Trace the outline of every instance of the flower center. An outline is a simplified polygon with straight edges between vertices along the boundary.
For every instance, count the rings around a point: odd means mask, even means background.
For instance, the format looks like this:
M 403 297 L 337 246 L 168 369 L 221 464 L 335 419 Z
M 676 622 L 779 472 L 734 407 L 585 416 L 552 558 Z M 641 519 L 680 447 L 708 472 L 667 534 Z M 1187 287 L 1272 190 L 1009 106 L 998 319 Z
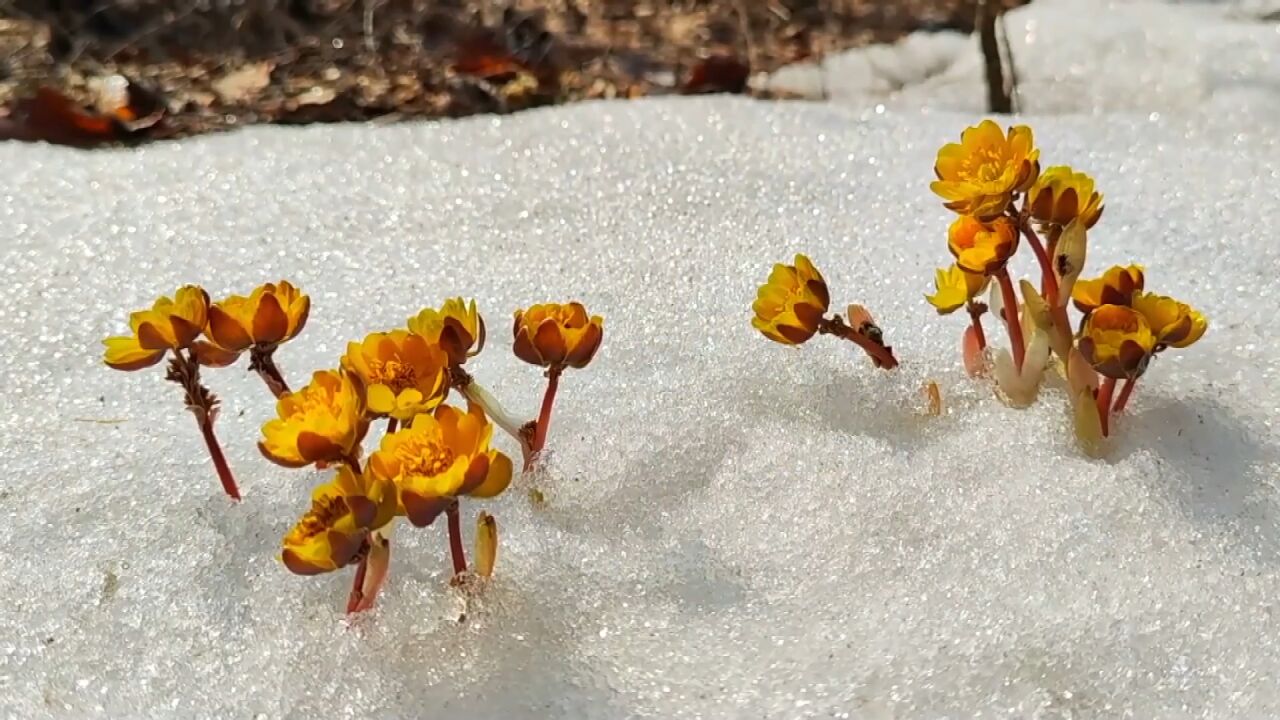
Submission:
M 428 438 L 411 438 L 396 448 L 395 455 L 400 464 L 401 474 L 424 477 L 433 477 L 444 473 L 452 464 L 455 458 L 455 454 L 452 449 Z
M 326 389 L 312 387 L 309 391 L 298 394 L 298 402 L 289 419 L 300 420 L 317 416 L 328 416 L 333 414 L 334 398 Z
M 382 384 L 388 386 L 397 394 L 416 385 L 416 372 L 411 364 L 401 361 L 397 356 L 385 360 L 377 358 L 369 360 L 370 378 L 371 384 Z
M 331 528 L 342 516 L 348 512 L 348 508 L 341 496 L 328 496 L 321 499 L 313 500 L 312 506 L 299 522 L 290 532 L 286 540 L 286 544 L 299 544 Z
M 999 180 L 1003 175 L 1008 161 L 1001 149 L 994 147 L 985 147 L 970 155 L 965 170 L 967 175 L 981 182 L 993 182 Z

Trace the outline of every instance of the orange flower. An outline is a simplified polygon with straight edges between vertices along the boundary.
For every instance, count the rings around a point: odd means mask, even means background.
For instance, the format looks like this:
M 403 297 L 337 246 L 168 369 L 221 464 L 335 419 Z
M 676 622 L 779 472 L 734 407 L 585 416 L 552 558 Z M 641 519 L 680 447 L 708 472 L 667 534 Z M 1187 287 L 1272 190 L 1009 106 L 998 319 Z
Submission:
M 1116 305 L 1101 305 L 1086 318 L 1078 344 L 1081 355 L 1100 373 L 1108 377 L 1117 379 L 1136 378 L 1145 372 L 1157 341 L 1145 316 L 1132 308 Z
M 240 354 L 252 346 L 262 350 L 270 350 L 296 336 L 304 327 L 309 315 L 310 298 L 286 281 L 277 284 L 267 283 L 255 289 L 250 296 L 232 295 L 210 306 L 205 334 L 211 342 L 197 345 L 202 364 L 214 366 L 228 365 L 236 360 Z
M 314 373 L 311 383 L 298 391 L 284 394 L 277 402 L 277 417 L 263 425 L 259 449 L 266 458 L 284 467 L 301 467 L 319 462 L 339 462 L 358 455 L 359 447 L 368 429 L 369 421 L 365 411 L 365 389 L 359 378 L 348 372 L 327 370 Z
M 977 126 L 966 129 L 961 136 L 961 142 L 948 144 L 939 150 L 935 165 L 937 180 L 931 184 L 931 189 L 945 200 L 947 208 L 963 215 L 971 215 L 980 219 L 990 219 L 1003 214 L 1016 192 L 1025 192 L 1039 175 L 1039 151 L 1035 148 L 1031 129 L 1026 126 L 1013 126 L 1005 133 L 994 121 L 986 120 Z
M 370 531 L 382 528 L 394 518 L 397 508 L 396 486 L 388 480 L 372 477 L 369 473 L 357 474 L 350 466 L 342 465 L 333 479 L 316 488 L 312 495 L 311 507 L 283 539 L 282 559 L 288 570 L 301 575 L 313 575 L 336 570 L 349 564 L 357 558 Z
M 432 308 L 426 308 L 407 321 L 409 331 L 422 336 L 439 347 L 448 355 L 450 366 L 461 366 L 468 358 L 477 354 L 484 345 L 485 335 L 485 323 L 479 313 L 474 299 L 468 304 L 461 298 L 452 298 L 445 301 L 439 312 Z
M 516 356 L 528 363 L 555 369 L 567 367 L 583 368 L 592 360 L 602 340 L 604 323 L 600 316 L 589 316 L 582 303 L 573 302 L 566 304 L 540 304 L 514 313 L 514 341 L 513 350 Z
M 512 463 L 506 455 L 490 448 L 493 427 L 478 406 L 465 413 L 449 405 L 442 405 L 433 413 L 415 416 L 410 426 L 383 437 L 380 449 L 370 456 L 368 467 L 373 477 L 393 481 L 399 490 L 401 510 L 416 527 L 429 525 L 461 495 L 486 498 L 498 495 L 509 485 L 512 475 Z
M 351 342 L 341 362 L 344 368 L 358 376 L 366 388 L 368 408 L 376 416 L 390 416 L 406 422 L 419 413 L 428 412 L 442 402 L 448 389 L 446 367 L 447 359 L 443 351 L 420 335 L 403 330 L 397 330 L 389 333 L 372 333 L 361 343 Z
M 174 299 L 162 297 L 155 301 L 151 309 L 132 313 L 130 317 L 131 335 L 106 338 L 103 342 L 106 347 L 104 362 L 114 369 L 129 371 L 141 369 L 158 363 L 167 351 L 184 349 L 191 346 L 206 324 L 209 301 L 207 293 L 198 286 L 188 285 L 178 289 Z
M 797 345 L 810 339 L 816 332 L 829 306 L 829 291 L 823 277 L 806 255 L 796 254 L 793 265 L 775 264 L 766 282 L 759 287 L 756 299 L 752 307 L 754 314 L 752 325 L 769 339 L 785 345 Z
M 1138 291 L 1132 298 L 1132 307 L 1144 316 L 1152 329 L 1159 349 L 1166 347 L 1185 348 L 1197 342 L 1207 329 L 1207 321 L 1204 316 L 1187 305 L 1172 298 Z
M 1054 166 L 1044 171 L 1028 192 L 1028 202 L 1032 217 L 1043 223 L 1065 226 L 1077 218 L 1087 228 L 1093 228 L 1103 212 L 1102 196 L 1095 190 L 1094 180 L 1086 174 L 1076 172 L 1066 166 Z
M 1126 267 L 1114 266 L 1109 269 L 1100 277 L 1088 280 L 1077 280 L 1072 289 L 1072 298 L 1076 307 L 1083 313 L 1088 314 L 1101 305 L 1118 305 L 1127 306 L 1131 305 L 1134 293 L 1143 289 L 1145 280 L 1143 266 L 1134 264 Z
M 1014 222 L 1006 217 L 999 217 L 988 223 L 969 216 L 961 216 L 949 227 L 948 247 L 956 259 L 956 264 L 962 271 L 989 276 L 999 273 L 1016 250 L 1018 243 L 1018 230 Z

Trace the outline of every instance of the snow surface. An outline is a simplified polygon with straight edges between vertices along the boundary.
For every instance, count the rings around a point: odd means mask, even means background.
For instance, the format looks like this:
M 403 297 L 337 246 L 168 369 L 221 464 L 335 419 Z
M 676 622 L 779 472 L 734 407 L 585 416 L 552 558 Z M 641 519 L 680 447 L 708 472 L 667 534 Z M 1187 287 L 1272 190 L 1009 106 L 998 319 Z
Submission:
M 1018 81 L 1019 111 L 1034 113 L 1182 112 L 1196 110 L 1212 113 L 1239 106 L 1243 98 L 1267 98 L 1259 116 L 1280 116 L 1280 3 L 1275 0 L 1238 0 L 1234 2 L 1170 4 L 1148 0 L 1038 0 L 1004 15 Z M 976 37 L 952 32 L 917 32 L 892 45 L 876 45 L 835 55 L 819 66 L 809 63 L 782 68 L 765 82 L 772 88 L 864 107 L 885 103 L 898 108 L 921 108 L 981 112 L 987 106 L 983 62 Z
M 0 716 L 174 718 L 452 717 L 503 718 L 1273 717 L 1280 713 L 1280 494 L 1280 351 L 1275 341 L 1279 143 L 1245 106 L 1224 114 L 1031 117 L 1044 158 L 1094 173 L 1108 210 L 1092 236 L 1091 269 L 1136 259 L 1147 264 L 1150 287 L 1195 302 L 1213 323 L 1199 345 L 1155 362 L 1106 461 L 1084 459 L 1069 438 L 1064 392 L 1051 388 L 1032 410 L 1006 409 L 959 367 L 960 318 L 939 318 L 922 299 L 945 252 L 946 213 L 927 189 L 935 150 L 977 117 L 714 98 L 571 106 L 500 118 L 382 127 L 262 128 L 127 151 L 83 153 L 39 146 L 0 145 L 3 240 L 0 371 L 7 380 L 0 417 Z M 466 505 L 467 533 L 480 506 L 496 514 L 503 536 L 496 581 L 459 624 L 443 528 L 396 531 L 391 580 L 376 610 L 348 625 L 341 612 L 350 574 L 296 578 L 277 561 L 279 541 L 324 475 L 270 466 L 253 445 L 272 404 L 260 382 L 241 367 L 208 374 L 226 406 L 218 428 L 246 498 L 238 507 L 223 498 L 192 421 L 159 368 L 126 375 L 101 366 L 99 338 L 122 330 L 125 313 L 186 282 L 201 282 L 216 296 L 285 276 L 313 295 L 311 323 L 278 357 L 290 380 L 335 363 L 344 343 L 454 294 L 476 295 L 495 332 L 474 371 L 507 405 L 532 413 L 542 378 L 510 355 L 506 313 L 534 301 L 580 298 L 606 318 L 606 341 L 592 366 L 566 375 L 551 437 L 545 508 L 532 507 L 524 478 L 499 500 Z M 903 364 L 895 374 L 876 370 L 856 351 L 825 336 L 798 350 L 772 345 L 749 326 L 749 306 L 771 263 L 806 251 L 826 274 L 836 303 L 863 302 L 874 311 Z M 924 416 L 921 384 L 938 380 L 948 409 L 940 419 Z

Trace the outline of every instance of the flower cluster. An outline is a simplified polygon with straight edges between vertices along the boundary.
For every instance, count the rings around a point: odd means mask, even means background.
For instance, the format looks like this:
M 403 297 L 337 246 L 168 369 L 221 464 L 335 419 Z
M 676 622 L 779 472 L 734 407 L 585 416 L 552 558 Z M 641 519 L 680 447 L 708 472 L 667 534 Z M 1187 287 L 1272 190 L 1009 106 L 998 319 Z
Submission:
M 347 612 L 370 608 L 390 566 L 390 529 L 398 516 L 416 527 L 430 526 L 442 514 L 446 517 L 455 580 L 490 576 L 497 553 L 497 525 L 492 515 L 481 513 L 477 521 L 475 574 L 468 573 L 458 510 L 463 498 L 485 499 L 500 495 L 513 480 L 512 459 L 492 445 L 494 423 L 520 444 L 526 470 L 535 464 L 544 445 L 560 376 L 566 368 L 583 368 L 591 362 L 603 340 L 603 321 L 578 303 L 537 305 L 516 312 L 512 346 L 518 358 L 544 368 L 549 381 L 539 416 L 528 423 L 516 422 L 464 368 L 485 346 L 485 324 L 474 303 L 451 298 L 439 309 L 427 308 L 407 320 L 404 327 L 371 333 L 359 342 L 350 342 L 335 368 L 314 372 L 308 384 L 292 392 L 272 357 L 277 347 L 302 331 L 310 311 L 309 298 L 285 281 L 211 304 L 206 291 L 191 285 L 131 316 L 131 335 L 106 339 L 106 364 L 118 369 L 135 370 L 153 365 L 172 352 L 170 378 L 185 386 L 188 405 L 196 414 L 228 494 L 240 497 L 211 429 L 218 402 L 199 381 L 199 367 L 225 367 L 248 351 L 251 365 L 276 396 L 276 417 L 263 424 L 258 447 L 264 458 L 282 467 L 327 469 L 331 476 L 313 491 L 309 507 L 283 538 L 282 563 L 295 574 L 314 575 L 356 566 Z M 376 449 L 365 459 L 363 448 L 372 424 L 381 419 L 387 424 Z M 454 391 L 465 405 L 449 403 Z
M 897 367 L 898 362 L 890 347 L 884 343 L 883 332 L 866 309 L 859 305 L 848 305 L 848 322 L 838 314 L 828 317 L 830 298 L 826 281 L 807 256 L 797 253 L 793 265 L 776 264 L 766 282 L 760 286 L 754 303 L 752 325 L 767 338 L 783 345 L 801 345 L 817 334 L 833 335 L 853 342 L 866 352 L 876 367 L 890 369 Z
M 295 337 L 305 326 L 310 307 L 310 299 L 286 281 L 276 284 L 268 283 L 254 290 L 249 297 L 234 295 L 213 304 L 204 288 L 191 285 L 180 288 L 172 299 L 166 296 L 158 299 L 150 309 L 131 313 L 130 334 L 105 338 L 104 363 L 113 368 L 126 371 L 140 370 L 157 364 L 167 355 L 171 355 L 167 378 L 184 388 L 186 407 L 195 415 L 225 493 L 236 501 L 240 499 L 239 490 L 213 430 L 219 400 L 202 384 L 200 367 L 224 367 L 234 363 L 246 349 L 251 355 L 250 367 L 259 373 L 273 393 L 280 396 L 289 389 L 272 357 L 279 345 Z
M 1113 267 L 1097 279 L 1079 280 L 1085 263 L 1088 231 L 1100 221 L 1105 204 L 1091 177 L 1064 165 L 1041 170 L 1031 128 L 1016 125 L 1006 131 L 990 119 L 964 131 L 958 143 L 945 144 L 938 152 L 932 189 L 958 217 L 950 226 L 947 246 L 955 261 L 936 273 L 935 292 L 925 298 L 942 315 L 966 308 L 970 321 L 962 341 L 966 369 L 976 376 L 991 370 L 1005 400 L 1021 407 L 1034 402 L 1053 355 L 1070 383 L 1077 436 L 1088 450 L 1097 451 L 1110 431 L 1110 417 L 1123 409 L 1136 383 L 1154 357 L 1168 348 L 1185 348 L 1202 337 L 1208 325 L 1202 315 L 1178 300 L 1144 292 L 1145 274 L 1141 266 Z M 1039 284 L 1023 279 L 1015 286 L 1008 267 L 1023 239 L 1039 265 Z M 989 308 L 1008 332 L 1010 348 L 990 354 L 981 318 Z M 1084 317 L 1075 325 L 1068 317 L 1069 300 Z M 1118 398 L 1113 397 L 1117 379 L 1126 383 Z
M 541 305 L 517 312 L 512 347 L 519 358 L 548 368 L 549 386 L 540 418 L 523 425 L 510 419 L 508 412 L 466 371 L 466 363 L 484 349 L 486 326 L 474 303 L 454 297 L 439 308 L 427 308 L 407 320 L 404 327 L 368 334 L 362 341 L 349 343 L 337 369 L 317 372 L 309 385 L 278 400 L 277 418 L 265 424 L 260 449 L 269 460 L 286 467 L 339 465 L 337 478 L 316 490 L 311 508 L 284 538 L 285 565 L 302 574 L 325 572 L 353 564 L 357 567 L 347 608 L 350 613 L 370 608 L 388 570 L 390 525 L 396 517 L 404 517 L 415 527 L 428 527 L 442 515 L 446 516 L 454 576 L 460 580 L 468 573 L 459 517 L 463 498 L 485 499 L 500 495 L 511 483 L 514 463 L 492 445 L 494 422 L 519 442 L 528 469 L 545 440 L 556 383 L 565 367 L 584 368 L 596 353 L 604 334 L 600 317 L 588 317 L 582 304 Z M 496 521 L 486 513 L 479 519 L 477 538 L 478 576 L 489 575 L 496 552 Z M 362 462 L 362 446 L 370 424 L 385 419 L 387 427 L 376 449 Z M 455 390 L 465 402 L 465 409 L 448 402 Z

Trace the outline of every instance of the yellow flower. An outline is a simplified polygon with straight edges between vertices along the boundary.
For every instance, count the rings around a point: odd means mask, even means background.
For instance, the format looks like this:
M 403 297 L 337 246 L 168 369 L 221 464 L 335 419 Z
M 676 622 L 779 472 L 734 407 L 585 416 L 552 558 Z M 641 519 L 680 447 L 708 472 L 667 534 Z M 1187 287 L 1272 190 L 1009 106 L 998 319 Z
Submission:
M 1014 222 L 1006 217 L 999 217 L 988 223 L 966 215 L 953 222 L 949 229 L 948 238 L 949 249 L 956 258 L 956 265 L 963 271 L 988 276 L 998 273 L 1018 248 L 1018 230 Z
M 1078 342 L 1079 350 L 1084 359 L 1100 373 L 1108 377 L 1119 379 L 1139 377 L 1145 370 L 1157 342 L 1145 315 L 1129 307 L 1108 304 L 1098 307 L 1086 319 Z
M 1095 191 L 1094 180 L 1086 174 L 1075 172 L 1068 166 L 1053 166 L 1044 171 L 1028 192 L 1028 201 L 1032 217 L 1041 222 L 1065 226 L 1077 217 L 1085 228 L 1093 228 L 1103 211 L 1103 197 Z
M 506 455 L 490 448 L 492 426 L 478 406 L 465 413 L 449 405 L 441 405 L 434 413 L 417 415 L 408 427 L 383 437 L 380 449 L 372 454 L 368 462 L 369 471 L 376 477 L 394 482 L 399 491 L 400 509 L 414 525 L 420 527 L 428 525 L 461 495 L 486 498 L 498 495 L 509 485 L 512 475 L 512 462 Z
M 806 342 L 815 334 L 829 306 L 829 291 L 822 276 L 806 255 L 796 254 L 793 266 L 775 264 L 767 282 L 759 288 L 757 298 L 752 307 L 754 314 L 752 325 L 770 339 L 782 344 L 794 345 Z
M 363 548 L 368 532 L 383 527 L 394 518 L 397 508 L 397 493 L 393 483 L 366 473 L 358 475 L 348 466 L 342 465 L 335 477 L 314 490 L 310 508 L 283 539 L 282 560 L 289 570 L 300 575 L 313 575 L 340 569 L 355 560 Z
M 551 368 L 584 367 L 590 362 L 600 345 L 603 334 L 603 319 L 599 316 L 589 316 L 582 303 L 572 302 L 567 304 L 539 304 L 514 314 L 514 341 L 513 350 L 516 356 L 528 363 Z
M 232 295 L 210 306 L 205 334 L 211 342 L 198 345 L 202 364 L 216 366 L 231 364 L 244 351 L 253 346 L 267 351 L 295 337 L 304 327 L 309 315 L 310 298 L 286 281 L 267 283 L 253 290 L 250 296 Z
M 984 219 L 994 218 L 1006 210 L 1014 193 L 1027 191 L 1039 175 L 1038 150 L 1034 146 L 1032 130 L 1025 126 L 1013 126 L 1005 133 L 994 121 L 986 120 L 976 126 L 966 129 L 961 136 L 961 142 L 944 145 L 938 152 L 934 170 L 938 180 L 931 184 L 931 190 L 947 201 L 944 206 L 958 213 Z
M 283 395 L 276 403 L 278 418 L 264 424 L 259 449 L 266 458 L 284 467 L 300 467 L 319 462 L 339 462 L 358 455 L 358 448 L 367 431 L 369 422 L 365 414 L 365 389 L 359 378 L 348 372 L 326 370 L 314 373 L 310 384 L 298 391 Z
M 389 416 L 405 421 L 420 413 L 428 412 L 442 402 L 448 388 L 445 353 L 421 335 L 402 330 L 386 333 L 372 333 L 361 343 L 351 342 L 341 362 L 344 368 L 358 377 L 366 387 L 368 410 L 377 416 Z
M 988 284 L 988 279 L 985 275 L 968 272 L 956 265 L 937 270 L 935 280 L 936 294 L 925 296 L 928 302 L 936 308 L 941 315 L 949 314 L 963 306 L 983 292 Z
M 1072 298 L 1076 307 L 1083 313 L 1088 314 L 1101 305 L 1118 305 L 1127 306 L 1131 305 L 1134 293 L 1144 288 L 1145 277 L 1142 266 L 1134 264 L 1126 267 L 1114 266 L 1106 271 L 1103 276 L 1088 280 L 1077 280 L 1072 290 Z
M 209 299 L 207 293 L 199 286 L 187 285 L 176 291 L 174 300 L 166 296 L 156 300 L 151 309 L 135 312 L 130 315 L 131 335 L 108 337 L 103 342 L 105 346 L 104 362 L 114 369 L 130 371 L 155 365 L 170 350 L 180 350 L 191 346 L 204 328 L 207 318 Z
M 1207 320 L 1202 314 L 1183 303 L 1168 297 L 1138 291 L 1132 298 L 1132 307 L 1144 316 L 1152 329 L 1159 349 L 1166 346 L 1178 348 L 1188 347 L 1200 339 L 1207 329 Z
M 468 358 L 477 354 L 484 345 L 485 327 L 483 319 L 478 313 L 474 298 L 468 305 L 462 298 L 452 298 L 445 301 L 440 310 L 425 308 L 417 315 L 408 320 L 408 329 L 440 347 L 448 355 L 450 366 L 461 366 Z

